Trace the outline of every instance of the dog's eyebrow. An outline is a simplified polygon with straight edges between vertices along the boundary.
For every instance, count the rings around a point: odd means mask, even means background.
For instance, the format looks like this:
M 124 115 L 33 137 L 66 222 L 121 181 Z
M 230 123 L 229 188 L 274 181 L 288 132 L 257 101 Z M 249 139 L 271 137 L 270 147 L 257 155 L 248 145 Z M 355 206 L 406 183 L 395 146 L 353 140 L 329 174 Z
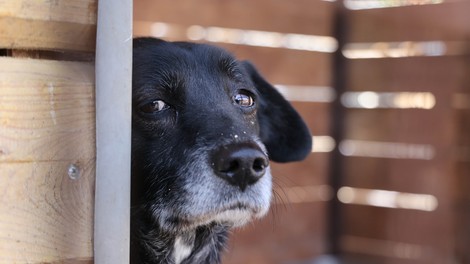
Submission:
M 238 64 L 236 60 L 230 57 L 226 57 L 219 60 L 219 66 L 221 70 L 225 73 L 229 75 L 229 77 L 237 79 L 241 77 L 241 72 L 238 66 Z
M 158 80 L 158 84 L 164 88 L 168 89 L 173 91 L 182 86 L 183 82 L 183 78 L 181 78 L 177 73 L 166 71 L 164 71 L 160 73 L 160 77 Z

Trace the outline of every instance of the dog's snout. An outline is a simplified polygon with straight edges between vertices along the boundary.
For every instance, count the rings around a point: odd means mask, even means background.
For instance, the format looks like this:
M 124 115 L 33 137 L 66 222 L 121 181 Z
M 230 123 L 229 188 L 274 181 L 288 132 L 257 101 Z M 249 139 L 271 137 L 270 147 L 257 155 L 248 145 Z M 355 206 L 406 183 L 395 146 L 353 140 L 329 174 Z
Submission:
M 216 175 L 225 180 L 230 184 L 239 187 L 243 192 L 246 188 L 246 187 L 255 183 L 264 175 L 269 164 L 269 160 L 266 156 L 258 147 L 251 144 L 233 144 L 235 145 L 224 146 L 214 153 L 212 165 L 213 164 Z

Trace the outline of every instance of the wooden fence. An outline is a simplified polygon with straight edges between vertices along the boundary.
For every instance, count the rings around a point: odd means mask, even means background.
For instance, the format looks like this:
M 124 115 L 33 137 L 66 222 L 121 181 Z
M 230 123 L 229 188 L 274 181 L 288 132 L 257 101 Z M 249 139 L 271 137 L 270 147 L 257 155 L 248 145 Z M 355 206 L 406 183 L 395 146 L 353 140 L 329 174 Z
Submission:
M 342 167 L 339 175 L 338 196 L 340 203 L 338 213 L 337 251 L 345 255 L 360 257 L 364 263 L 470 263 L 469 197 L 468 193 L 469 161 L 469 80 L 470 61 L 469 55 L 470 27 L 468 20 L 470 1 L 445 1 L 439 4 L 348 11 L 344 12 L 344 68 L 342 93 L 340 98 L 344 112 L 343 137 L 339 145 L 338 165 Z
M 92 62 L 95 45 L 96 25 L 96 0 L 66 1 L 30 1 L 26 0 L 10 1 L 0 1 L 0 92 L 0 263 L 92 263 L 93 249 L 92 244 L 95 153 L 94 66 Z

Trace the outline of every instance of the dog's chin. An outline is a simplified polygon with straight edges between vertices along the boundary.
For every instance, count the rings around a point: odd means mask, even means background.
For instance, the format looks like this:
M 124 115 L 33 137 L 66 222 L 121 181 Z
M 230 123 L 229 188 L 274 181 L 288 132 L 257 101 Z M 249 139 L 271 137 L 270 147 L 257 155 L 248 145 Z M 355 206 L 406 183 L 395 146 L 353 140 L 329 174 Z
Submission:
M 199 218 L 195 221 L 194 222 L 197 226 L 210 224 L 211 223 L 216 223 L 226 225 L 232 227 L 238 227 L 242 226 L 255 219 L 261 218 L 267 213 L 269 208 L 251 208 L 245 205 L 237 204 L 238 205 L 231 206 L 217 212 L 213 213 L 209 213 Z
M 179 217 L 171 216 L 166 219 L 160 218 L 161 228 L 173 233 L 182 233 L 194 230 L 200 227 L 216 224 L 225 226 L 229 228 L 236 227 L 240 227 L 256 219 L 258 219 L 266 215 L 270 207 L 262 208 L 252 208 L 242 204 L 236 204 L 218 210 L 216 211 L 208 212 L 198 215 L 187 216 L 183 218 Z

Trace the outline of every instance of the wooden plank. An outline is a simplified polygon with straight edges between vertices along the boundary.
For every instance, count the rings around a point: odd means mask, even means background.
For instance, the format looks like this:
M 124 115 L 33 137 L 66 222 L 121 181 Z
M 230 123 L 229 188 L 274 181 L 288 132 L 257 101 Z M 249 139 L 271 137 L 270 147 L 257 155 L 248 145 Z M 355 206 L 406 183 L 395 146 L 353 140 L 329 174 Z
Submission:
M 258 47 L 251 47 L 238 45 L 224 44 L 216 44 L 225 48 L 234 53 L 240 60 L 249 60 L 253 62 L 263 76 L 272 84 L 303 85 L 330 86 L 332 79 L 332 58 L 331 54 L 323 53 L 301 51 Z
M 469 40 L 470 32 L 470 23 L 468 23 L 468 13 L 470 10 L 470 2 L 464 0 L 432 5 L 422 5 L 393 8 L 374 9 L 364 10 L 350 11 L 347 18 L 348 32 L 348 42 L 368 42 L 391 41 L 412 41 L 445 40 L 453 41 L 460 40 Z M 446 19 L 435 19 L 445 15 Z
M 92 263 L 93 249 L 92 245 L 93 225 L 94 157 L 80 161 L 80 176 L 75 180 L 68 177 L 67 173 L 70 163 L 65 161 L 55 162 L 41 162 L 1 163 L 0 168 L 0 253 L 2 263 Z
M 58 1 L 50 1 L 42 0 L 38 1 L 26 0 L 14 1 L 0 0 L 0 47 L 4 48 L 45 49 L 74 50 L 91 52 L 95 50 L 96 27 L 96 0 L 86 0 L 74 1 L 70 0 Z
M 387 240 L 364 237 L 345 235 L 340 238 L 340 241 L 343 259 L 347 259 L 349 263 L 374 264 L 378 263 L 385 264 L 438 264 L 447 263 L 449 258 L 453 258 L 451 252 L 444 252 L 432 248 L 414 244 Z
M 39 20 L 69 22 L 83 24 L 96 24 L 97 0 L 62 0 L 58 1 L 42 0 L 17 0 L 13 1 L 7 0 L 0 0 L 0 12 L 1 16 L 8 16 L 29 19 Z
M 89 63 L 67 62 L 9 58 L 0 58 L 0 162 L 32 162 L 58 160 L 79 160 L 94 157 L 95 146 L 94 133 L 95 122 L 94 113 L 94 66 Z
M 331 112 L 330 106 L 331 107 L 329 103 L 322 103 L 300 102 L 290 102 L 293 106 L 301 116 L 306 123 L 310 130 L 313 135 L 328 135 L 331 131 L 331 116 L 330 110 Z
M 384 245 L 374 240 L 369 241 L 365 243 L 363 241 L 351 240 L 347 237 L 343 237 L 339 240 L 341 240 L 344 248 L 346 244 L 350 244 L 347 246 L 355 249 L 354 251 L 343 249 L 344 250 L 341 254 L 343 259 L 349 263 L 371 264 L 375 264 L 379 263 L 384 264 L 441 264 L 443 260 L 435 260 L 439 262 L 433 263 L 429 262 L 429 260 L 404 259 L 388 258 L 376 252 L 380 250 L 384 250 Z M 363 251 L 356 248 L 365 249 L 368 253 L 372 247 L 374 249 L 376 254 L 372 255 L 368 255 L 360 252 Z
M 323 253 L 327 250 L 326 239 L 326 218 L 318 217 L 326 214 L 326 203 L 307 203 L 309 204 L 287 205 L 289 206 L 278 205 L 271 209 L 272 213 L 257 223 L 253 226 L 249 226 L 241 230 L 236 230 L 229 242 L 230 243 L 228 252 L 224 256 L 223 263 L 231 264 L 240 263 L 255 263 L 260 264 L 283 263 L 288 263 L 294 260 L 306 260 Z
M 436 109 L 427 110 L 423 109 L 348 109 L 345 120 L 346 139 L 386 142 L 391 142 L 413 144 L 427 144 L 443 148 L 456 146 L 455 136 L 457 132 L 457 128 L 452 118 L 454 112 L 453 109 L 443 107 L 439 110 L 436 105 Z M 436 120 L 439 120 L 439 127 L 436 127 Z M 447 104 L 438 100 L 438 103 L 445 105 Z M 432 133 L 424 133 L 432 129 Z
M 2 57 L 0 61 L 0 246 L 0 254 L 4 263 L 92 263 L 93 249 L 92 245 L 95 154 L 94 125 L 94 65 L 89 63 L 25 59 Z M 78 171 L 68 171 L 73 164 Z
M 0 17 L 0 47 L 4 48 L 43 49 L 69 50 L 90 52 L 94 51 L 95 45 L 96 29 L 96 25 L 86 25 L 74 23 L 22 19 L 11 17 Z
M 438 200 L 438 206 L 450 206 L 454 203 L 455 187 L 455 180 L 452 176 L 452 163 L 446 162 L 441 160 L 423 161 L 400 160 L 394 159 L 385 159 L 363 158 L 352 157 L 345 160 L 344 165 L 344 178 L 343 185 L 348 186 L 370 189 L 386 190 L 409 193 L 432 195 Z
M 295 163 L 281 164 L 272 163 L 272 173 L 274 176 L 274 181 L 281 187 L 304 186 L 323 185 L 327 184 L 329 170 L 328 163 L 332 157 L 327 153 L 311 153 L 304 161 Z
M 429 91 L 439 94 L 447 94 L 453 91 L 461 91 L 465 90 L 463 83 L 467 80 L 468 72 L 468 62 L 469 56 L 451 56 L 447 57 L 422 57 L 418 58 L 384 59 L 349 60 L 347 64 L 348 69 L 347 73 L 347 77 L 348 90 L 361 91 Z
M 453 255 L 454 237 L 454 231 L 452 223 L 453 216 L 452 212 L 452 208 L 442 208 L 434 212 L 424 212 L 370 207 L 350 205 L 342 206 L 342 219 L 348 219 L 343 224 L 343 236 L 355 237 L 376 240 L 377 245 L 381 240 L 383 243 L 390 242 L 396 245 L 389 248 L 388 254 L 382 254 L 390 257 L 395 256 L 396 260 L 402 258 L 402 259 L 413 258 L 417 261 L 439 259 L 443 259 Z M 368 248 L 363 248 L 361 253 L 372 255 L 377 254 L 372 246 Z M 346 251 L 352 252 L 347 248 L 342 248 Z M 402 249 L 408 247 L 408 251 Z
M 136 20 L 165 22 L 185 25 L 218 26 L 232 28 L 253 29 L 289 33 L 295 33 L 331 36 L 334 11 L 334 3 L 322 1 L 299 0 L 292 2 L 277 0 L 263 0 L 259 1 L 243 0 L 230 0 L 226 1 L 208 0 L 199 1 L 183 0 L 176 1 L 168 0 L 138 0 L 134 2 L 134 19 Z

